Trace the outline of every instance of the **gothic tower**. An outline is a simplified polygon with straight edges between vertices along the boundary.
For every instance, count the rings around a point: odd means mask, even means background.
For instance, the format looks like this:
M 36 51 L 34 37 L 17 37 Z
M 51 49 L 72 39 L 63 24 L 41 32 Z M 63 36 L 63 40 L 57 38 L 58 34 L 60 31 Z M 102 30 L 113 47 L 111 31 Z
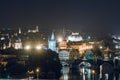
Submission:
M 21 29 L 19 27 L 19 34 L 21 34 Z
M 54 51 L 56 51 L 56 41 L 54 32 L 52 32 L 52 34 L 49 40 L 48 41 L 48 49 L 50 49 Z

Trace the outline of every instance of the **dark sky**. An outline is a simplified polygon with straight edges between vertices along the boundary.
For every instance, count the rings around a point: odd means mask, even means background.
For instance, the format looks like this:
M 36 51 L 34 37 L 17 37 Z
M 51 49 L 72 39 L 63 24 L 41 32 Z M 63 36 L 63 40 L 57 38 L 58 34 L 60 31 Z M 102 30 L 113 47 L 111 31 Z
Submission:
M 63 27 L 74 31 L 79 31 L 93 33 L 119 33 L 120 35 L 120 2 L 115 0 L 0 0 L 0 28 L 7 27 L 17 28 L 20 27 L 22 28 L 27 27 L 35 27 L 37 24 L 41 30 L 43 28 L 46 29 L 62 29 Z

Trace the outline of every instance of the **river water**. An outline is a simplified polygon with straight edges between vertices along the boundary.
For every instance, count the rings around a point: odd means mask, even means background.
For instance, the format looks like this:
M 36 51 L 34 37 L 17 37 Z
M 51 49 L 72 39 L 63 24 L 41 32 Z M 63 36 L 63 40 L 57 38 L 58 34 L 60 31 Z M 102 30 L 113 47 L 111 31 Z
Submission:
M 85 67 L 80 68 L 76 69 L 78 70 L 74 69 L 72 71 L 70 66 L 63 66 L 61 72 L 62 72 L 62 76 L 58 79 L 61 80 L 120 80 L 120 72 L 118 71 L 113 71 L 113 73 L 111 74 L 101 74 L 100 75 L 101 71 L 100 69 L 100 73 L 96 73 L 96 71 L 89 68 L 83 68 Z M 16 80 L 37 80 L 35 79 L 31 79 L 25 78 L 27 79 L 13 79 Z M 12 79 L 0 79 L 1 80 L 14 80 Z M 41 80 L 46 80 L 44 79 L 38 79 Z M 56 80 L 55 78 L 54 80 Z
M 95 71 L 90 70 L 92 69 L 87 69 L 86 72 L 84 68 L 80 69 L 79 73 L 75 74 L 77 73 L 71 73 L 70 67 L 68 66 L 63 66 L 61 72 L 62 70 L 62 75 L 59 80 L 120 80 L 120 73 L 113 73 L 112 75 L 104 74 L 96 74 Z

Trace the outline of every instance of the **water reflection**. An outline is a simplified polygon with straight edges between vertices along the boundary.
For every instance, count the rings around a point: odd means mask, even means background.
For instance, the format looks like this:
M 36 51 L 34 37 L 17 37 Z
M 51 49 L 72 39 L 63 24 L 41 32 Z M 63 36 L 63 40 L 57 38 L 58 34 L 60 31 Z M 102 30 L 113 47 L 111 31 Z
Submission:
M 61 80 L 68 80 L 69 78 L 69 73 L 70 67 L 68 66 L 63 66 L 61 71 L 63 75 L 62 76 L 60 79 Z
M 91 80 L 91 74 L 92 70 L 89 68 L 91 68 L 91 64 L 87 62 L 81 62 L 79 65 L 79 71 L 81 75 L 82 73 L 82 76 L 83 80 Z
M 100 69 L 99 67 L 99 71 L 101 72 L 97 73 L 94 69 L 93 71 L 90 67 L 93 65 L 90 65 L 86 67 L 85 65 L 81 64 L 77 67 L 80 67 L 78 69 L 79 74 L 78 72 L 78 75 L 76 71 L 78 70 L 75 69 L 72 70 L 76 72 L 72 72 L 71 70 L 71 67 L 69 66 L 63 66 L 61 71 L 63 75 L 61 76 L 59 80 L 120 80 L 120 75 L 119 71 L 115 70 L 114 69 L 113 73 L 107 74 L 108 73 L 103 74 L 103 72 L 100 71 L 101 67 Z

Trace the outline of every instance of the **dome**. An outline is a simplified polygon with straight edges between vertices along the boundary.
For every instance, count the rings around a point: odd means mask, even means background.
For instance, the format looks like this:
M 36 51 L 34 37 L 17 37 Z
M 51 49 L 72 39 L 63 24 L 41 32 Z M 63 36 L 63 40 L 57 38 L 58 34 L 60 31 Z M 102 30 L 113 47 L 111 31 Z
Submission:
M 16 36 L 15 41 L 16 43 L 20 43 L 21 42 L 21 38 L 17 37 Z
M 68 41 L 72 41 L 77 42 L 78 41 L 82 41 L 83 39 L 81 35 L 78 34 L 80 33 L 75 32 L 77 33 L 73 33 L 69 36 L 68 37 Z

